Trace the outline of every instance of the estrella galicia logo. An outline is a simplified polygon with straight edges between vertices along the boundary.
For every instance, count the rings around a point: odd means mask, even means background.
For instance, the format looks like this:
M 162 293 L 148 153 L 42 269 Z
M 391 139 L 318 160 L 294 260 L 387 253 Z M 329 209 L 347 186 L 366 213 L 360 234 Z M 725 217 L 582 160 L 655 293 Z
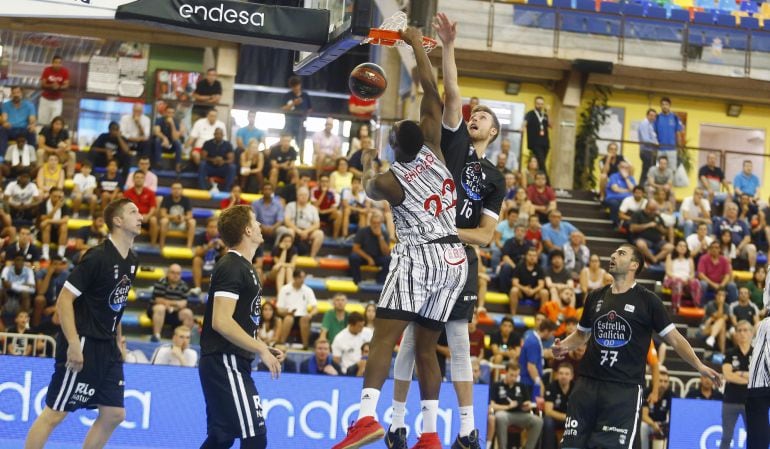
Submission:
M 629 322 L 613 310 L 601 316 L 595 320 L 593 328 L 593 335 L 598 344 L 604 347 L 612 348 L 616 348 L 624 346 L 630 342 L 632 334 L 632 330 Z
M 129 291 L 131 287 L 131 281 L 127 275 L 123 275 L 123 276 L 110 294 L 108 299 L 108 303 L 111 309 L 115 312 L 120 312 L 124 308 L 127 301 Z
M 483 174 L 480 161 L 474 161 L 465 165 L 463 171 L 461 184 L 465 191 L 468 199 L 476 201 L 481 199 L 482 179 Z
M 261 320 L 261 295 L 257 294 L 253 299 L 251 303 L 250 310 L 250 318 L 258 328 Z

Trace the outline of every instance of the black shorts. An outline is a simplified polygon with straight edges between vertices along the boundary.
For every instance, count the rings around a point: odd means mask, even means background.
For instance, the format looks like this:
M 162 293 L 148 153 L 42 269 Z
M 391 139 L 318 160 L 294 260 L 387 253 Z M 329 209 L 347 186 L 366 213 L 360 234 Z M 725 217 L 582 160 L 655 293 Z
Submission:
M 259 395 L 251 375 L 251 361 L 235 355 L 218 353 L 202 356 L 199 363 L 199 374 L 206 404 L 207 424 L 207 431 L 209 438 L 213 438 L 220 442 L 230 441 L 235 438 L 244 439 L 265 435 L 266 427 Z
M 66 368 L 67 354 L 68 345 L 66 340 L 61 333 L 57 337 L 57 343 L 55 359 L 55 369 L 50 382 L 46 398 L 46 405 L 55 411 L 70 412 L 83 408 L 93 409 L 100 405 L 124 408 L 124 386 L 123 363 L 120 352 L 114 339 L 106 340 L 99 340 L 81 336 L 81 344 L 84 360 L 82 371 L 76 373 Z
M 479 261 L 476 252 L 472 246 L 466 245 L 465 250 L 468 263 L 468 274 L 466 283 L 451 312 L 448 321 L 463 320 L 467 319 L 470 323 L 478 300 L 478 269 Z
M 179 318 L 179 310 L 174 310 L 173 312 L 169 312 L 167 307 L 165 315 L 164 325 L 168 325 L 174 328 L 182 324 L 181 320 Z M 156 304 L 150 303 L 146 311 L 147 316 L 152 319 L 154 314 L 153 307 Z
M 574 389 L 570 396 L 561 449 L 601 448 L 606 449 L 640 449 L 640 437 L 641 409 L 643 397 L 641 386 L 595 380 L 580 376 L 577 381 Z

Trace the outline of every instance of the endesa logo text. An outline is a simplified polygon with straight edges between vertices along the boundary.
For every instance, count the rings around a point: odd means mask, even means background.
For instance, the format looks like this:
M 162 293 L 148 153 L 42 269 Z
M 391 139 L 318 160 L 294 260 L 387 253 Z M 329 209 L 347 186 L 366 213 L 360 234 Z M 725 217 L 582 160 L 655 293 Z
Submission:
M 233 24 L 237 23 L 246 26 L 262 27 L 264 24 L 264 13 L 255 11 L 241 10 L 227 7 L 222 3 L 218 6 L 209 7 L 202 5 L 194 5 L 184 4 L 179 7 L 179 15 L 186 20 L 194 17 L 204 21 Z

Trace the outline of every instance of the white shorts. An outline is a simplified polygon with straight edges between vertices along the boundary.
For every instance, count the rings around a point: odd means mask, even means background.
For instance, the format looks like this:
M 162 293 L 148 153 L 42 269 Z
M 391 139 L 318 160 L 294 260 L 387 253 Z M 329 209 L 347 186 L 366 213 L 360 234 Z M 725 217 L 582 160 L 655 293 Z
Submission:
M 448 319 L 456 301 L 465 285 L 468 274 L 468 265 L 465 250 L 462 244 L 458 243 L 431 243 L 420 245 L 406 245 L 399 242 L 391 252 L 391 261 L 388 274 L 378 304 L 377 317 L 407 321 L 416 321 L 429 327 L 440 328 Z

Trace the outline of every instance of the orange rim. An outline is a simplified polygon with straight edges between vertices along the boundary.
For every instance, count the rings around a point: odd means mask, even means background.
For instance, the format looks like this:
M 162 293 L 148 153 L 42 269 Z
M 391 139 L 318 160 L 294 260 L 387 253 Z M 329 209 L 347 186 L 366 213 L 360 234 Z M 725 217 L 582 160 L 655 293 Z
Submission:
M 399 31 L 377 28 L 372 28 L 369 33 L 368 43 L 378 45 L 393 46 L 402 41 Z M 423 36 L 423 46 L 429 51 L 436 47 L 437 41 L 429 37 Z

